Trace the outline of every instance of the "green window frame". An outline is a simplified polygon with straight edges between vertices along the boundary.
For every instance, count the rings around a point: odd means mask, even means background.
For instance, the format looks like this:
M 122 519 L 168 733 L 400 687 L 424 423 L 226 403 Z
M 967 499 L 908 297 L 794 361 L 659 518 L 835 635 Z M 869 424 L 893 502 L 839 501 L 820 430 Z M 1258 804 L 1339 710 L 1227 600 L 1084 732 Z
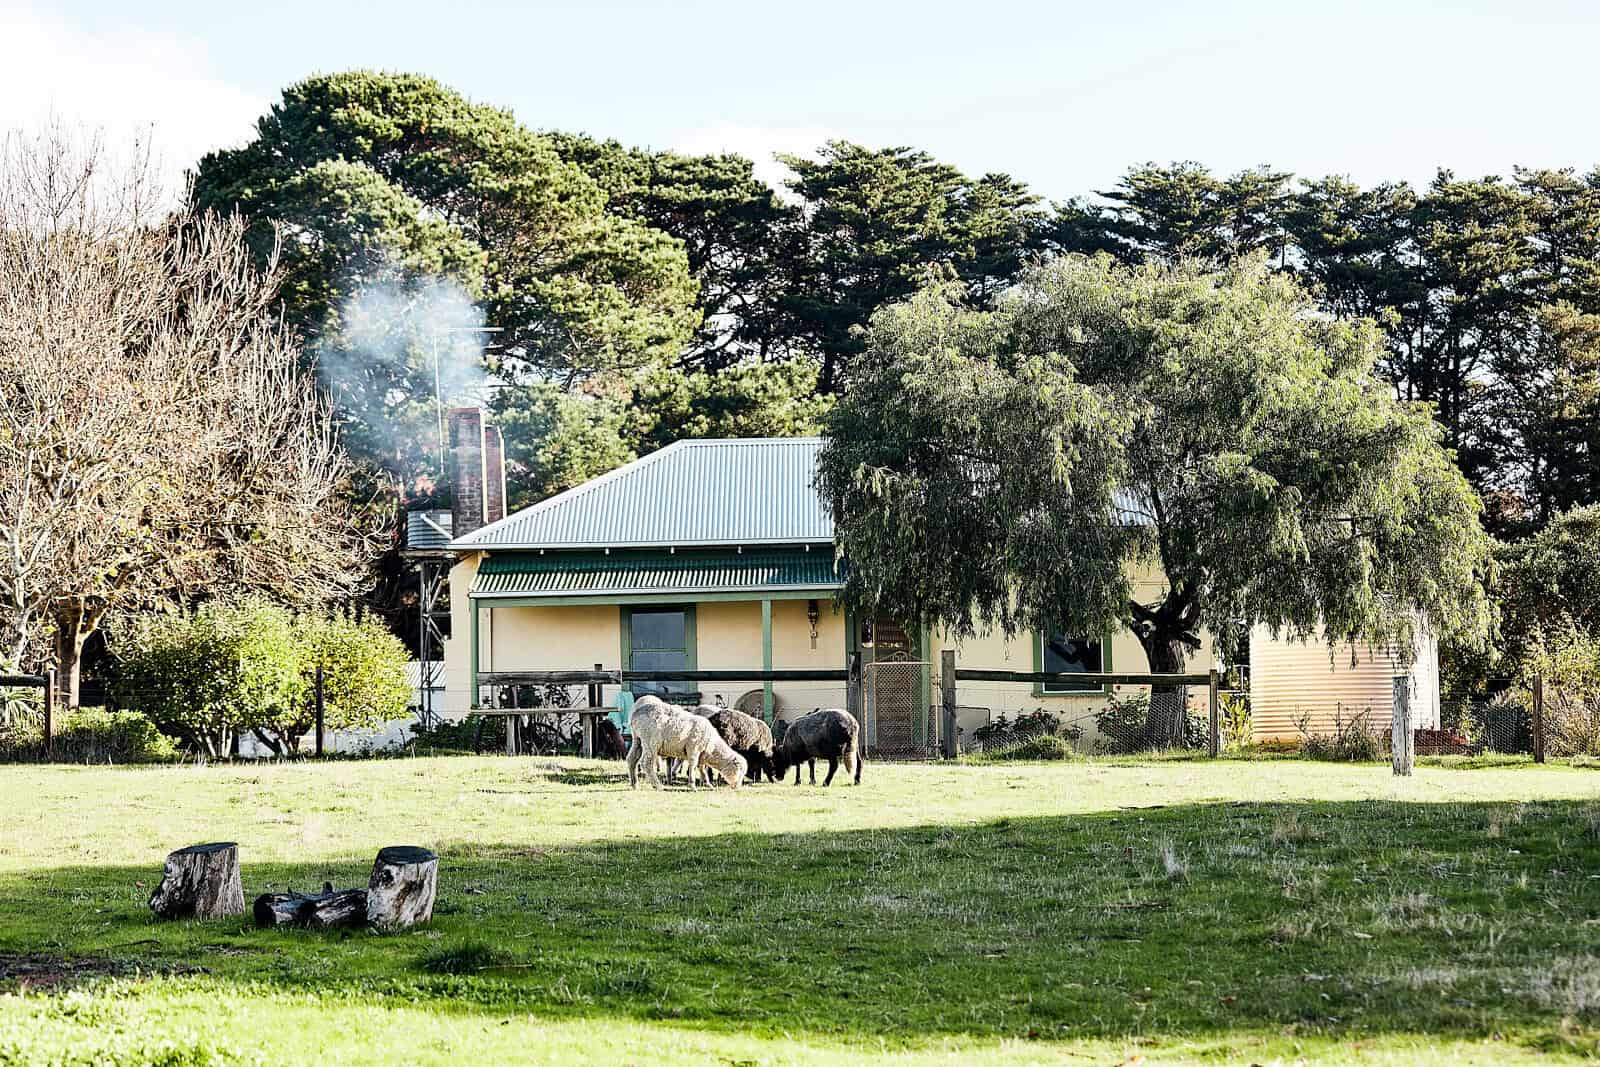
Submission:
M 642 666 L 635 662 L 637 654 L 644 653 L 649 659 L 656 660 L 672 653 L 682 652 L 685 670 L 697 670 L 697 636 L 694 604 L 624 605 L 619 607 L 620 615 L 621 665 L 624 670 L 659 669 L 659 664 Z M 676 642 L 661 644 L 658 648 L 648 644 L 635 647 L 634 615 L 647 615 L 679 612 L 683 617 L 681 648 Z M 630 683 L 624 687 L 631 693 L 641 694 L 650 692 L 659 687 L 673 693 L 695 693 L 697 683 L 680 683 Z
M 1046 684 L 1041 682 L 1034 685 L 1032 694 L 1036 697 L 1077 697 L 1109 694 L 1111 690 L 1109 686 L 1097 684 L 1089 685 L 1078 685 Z M 1086 673 L 1108 673 L 1112 671 L 1112 641 L 1109 634 L 1094 640 L 1100 651 L 1100 663 L 1097 669 Z M 1049 635 L 1041 633 L 1033 635 L 1033 660 L 1035 673 L 1047 670 L 1046 664 L 1045 643 Z

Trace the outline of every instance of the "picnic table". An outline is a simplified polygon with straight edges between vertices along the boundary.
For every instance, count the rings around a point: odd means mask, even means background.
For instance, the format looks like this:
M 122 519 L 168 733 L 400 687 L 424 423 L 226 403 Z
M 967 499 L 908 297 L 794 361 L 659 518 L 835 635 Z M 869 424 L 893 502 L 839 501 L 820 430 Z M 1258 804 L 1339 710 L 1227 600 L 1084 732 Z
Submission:
M 483 717 L 502 717 L 506 719 L 506 755 L 519 755 L 517 737 L 513 717 L 545 715 L 577 715 L 580 723 L 580 755 L 591 759 L 595 751 L 597 723 L 599 719 L 615 713 L 618 709 L 604 706 L 586 706 L 582 707 L 504 708 L 492 708 L 474 709 L 473 714 Z

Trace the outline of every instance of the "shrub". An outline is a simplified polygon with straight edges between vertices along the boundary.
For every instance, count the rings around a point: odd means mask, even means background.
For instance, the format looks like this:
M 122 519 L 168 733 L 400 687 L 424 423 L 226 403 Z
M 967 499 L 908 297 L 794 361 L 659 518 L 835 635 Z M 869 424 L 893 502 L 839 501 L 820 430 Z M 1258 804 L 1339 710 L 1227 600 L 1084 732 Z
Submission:
M 148 717 L 135 711 L 110 712 L 97 708 L 85 708 L 67 716 L 56 731 L 53 748 L 53 759 L 64 762 L 114 763 L 168 762 L 178 758 L 178 749 L 173 739 L 160 731 Z M 0 729 L 0 759 L 8 762 L 42 760 L 45 756 L 42 726 L 39 722 L 17 722 Z
M 1379 760 L 1384 752 L 1381 738 L 1370 726 L 1371 709 L 1356 714 L 1347 722 L 1343 716 L 1343 708 L 1336 708 L 1333 733 L 1316 733 L 1309 728 L 1310 713 L 1302 715 L 1296 726 L 1301 736 L 1299 748 L 1302 755 L 1309 759 L 1339 762 L 1369 762 Z
M 460 719 L 440 719 L 430 728 L 424 728 L 420 723 L 412 725 L 417 751 L 425 753 L 475 753 L 478 748 L 480 733 L 484 720 L 482 716 L 470 714 Z
M 1095 715 L 1096 726 L 1101 736 L 1096 745 L 1097 751 L 1106 754 L 1127 754 L 1148 751 L 1152 749 L 1146 733 L 1152 694 L 1147 690 L 1138 690 L 1124 697 L 1113 695 L 1108 701 L 1104 710 Z M 1201 748 L 1206 746 L 1208 739 L 1208 724 L 1205 717 L 1185 707 L 1182 748 Z
M 1536 674 L 1544 679 L 1544 718 L 1547 752 L 1556 757 L 1600 756 L 1600 640 L 1580 629 L 1569 619 L 1536 635 L 1523 678 L 1525 688 Z
M 1241 751 L 1253 744 L 1253 726 L 1251 706 L 1247 692 L 1224 693 L 1219 696 L 1219 730 L 1222 747 L 1227 751 Z
M 1462 719 L 1462 733 L 1472 742 L 1494 752 L 1510 754 L 1524 754 L 1533 752 L 1532 714 L 1528 707 L 1514 701 L 1497 701 L 1474 709 Z
M 325 725 L 330 729 L 369 727 L 405 714 L 410 698 L 404 646 L 376 620 L 355 621 L 334 615 L 293 615 L 279 606 L 259 600 L 205 604 L 191 614 L 142 617 L 117 642 L 121 677 L 115 691 L 121 704 L 143 711 L 164 729 L 214 758 L 229 753 L 233 736 L 247 728 L 280 755 L 294 752 L 314 724 L 314 671 L 321 665 L 325 678 Z
M 1056 715 L 1042 708 L 1026 713 L 1019 713 L 1015 720 L 1010 720 L 1004 713 L 973 732 L 974 749 L 985 752 L 1010 747 L 1033 738 L 1047 736 L 1063 739 L 1064 746 L 1070 751 L 1070 746 L 1066 742 L 1077 742 L 1082 736 L 1081 728 L 1071 725 L 1063 726 Z M 1022 758 L 1053 758 L 1049 757 L 1017 757 Z

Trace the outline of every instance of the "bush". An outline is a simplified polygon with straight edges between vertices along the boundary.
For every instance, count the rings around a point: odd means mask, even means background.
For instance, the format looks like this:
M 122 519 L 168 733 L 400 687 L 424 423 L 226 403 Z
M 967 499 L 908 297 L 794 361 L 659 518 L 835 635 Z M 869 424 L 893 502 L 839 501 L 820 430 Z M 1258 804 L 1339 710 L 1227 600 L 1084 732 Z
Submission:
M 1219 728 L 1221 745 L 1225 751 L 1235 752 L 1242 751 L 1253 744 L 1253 723 L 1251 706 L 1247 692 L 1222 693 L 1219 697 Z
M 439 719 L 433 727 L 425 728 L 418 724 L 411 726 L 415 737 L 414 743 L 419 753 L 433 754 L 438 752 L 471 754 L 476 752 L 484 717 L 470 714 L 460 719 Z
M 133 763 L 170 762 L 179 757 L 177 744 L 144 715 L 133 711 L 110 712 L 97 708 L 85 708 L 66 717 L 55 732 L 53 760 L 64 762 L 93 763 Z M 42 726 L 39 722 L 15 722 L 0 730 L 0 760 L 11 762 L 43 760 L 45 756 Z
M 1525 690 L 1534 676 L 1542 676 L 1544 683 L 1544 719 L 1547 753 L 1556 757 L 1600 756 L 1600 640 L 1579 628 L 1570 619 L 1537 635 L 1523 677 Z
M 1069 742 L 1076 742 L 1082 737 L 1082 730 L 1074 725 L 1063 726 L 1056 715 L 1041 708 L 1028 713 L 1019 713 L 1015 720 L 1010 720 L 1004 713 L 973 732 L 974 749 L 984 752 L 1005 749 L 1038 737 L 1054 737 L 1063 740 L 1063 746 L 1070 750 Z M 1053 758 L 1049 757 L 1017 757 L 1022 758 Z
M 1024 761 L 1033 760 L 1056 761 L 1070 759 L 1075 755 L 1075 751 L 1065 738 L 1049 734 L 1040 734 L 1016 742 L 1008 746 L 993 750 L 986 750 L 985 755 L 992 759 Z
M 1151 750 L 1147 730 L 1152 696 L 1148 690 L 1138 690 L 1125 697 L 1111 696 L 1105 709 L 1094 716 L 1101 737 L 1096 744 L 1096 750 L 1104 754 L 1132 754 Z M 1208 724 L 1205 717 L 1186 707 L 1182 748 L 1204 748 L 1208 741 Z
M 325 723 L 329 730 L 370 727 L 406 714 L 411 692 L 405 676 L 406 650 L 376 619 L 355 621 L 335 615 L 295 615 L 261 599 L 206 604 L 191 614 L 142 617 L 117 642 L 121 678 L 115 691 L 120 703 L 144 712 L 161 727 L 214 758 L 228 754 L 233 736 L 249 729 L 280 755 L 294 752 L 314 724 L 314 672 L 320 665 L 325 675 Z
M 1357 714 L 1347 721 L 1343 718 L 1343 711 L 1340 707 L 1335 714 L 1334 729 L 1331 734 L 1315 733 L 1309 729 L 1309 714 L 1303 715 L 1296 725 L 1301 735 L 1299 750 L 1304 757 L 1315 760 L 1339 762 L 1371 762 L 1382 758 L 1383 748 L 1381 738 L 1370 726 L 1370 709 Z
M 1513 701 L 1498 701 L 1473 709 L 1462 721 L 1462 733 L 1471 741 L 1490 751 L 1508 754 L 1527 754 L 1533 751 L 1532 715 L 1528 707 Z

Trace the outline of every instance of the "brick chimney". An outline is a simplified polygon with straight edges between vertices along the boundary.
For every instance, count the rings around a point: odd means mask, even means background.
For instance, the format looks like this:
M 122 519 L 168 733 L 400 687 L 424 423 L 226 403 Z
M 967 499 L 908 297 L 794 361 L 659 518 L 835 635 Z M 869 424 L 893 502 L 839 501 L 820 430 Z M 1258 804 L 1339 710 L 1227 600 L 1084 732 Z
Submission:
M 461 537 L 506 516 L 506 489 L 503 439 L 498 427 L 490 425 L 481 407 L 455 407 L 447 415 L 450 490 L 453 537 Z
M 506 516 L 506 488 L 503 438 L 497 426 L 488 423 L 484 428 L 484 506 L 486 523 L 495 523 Z

